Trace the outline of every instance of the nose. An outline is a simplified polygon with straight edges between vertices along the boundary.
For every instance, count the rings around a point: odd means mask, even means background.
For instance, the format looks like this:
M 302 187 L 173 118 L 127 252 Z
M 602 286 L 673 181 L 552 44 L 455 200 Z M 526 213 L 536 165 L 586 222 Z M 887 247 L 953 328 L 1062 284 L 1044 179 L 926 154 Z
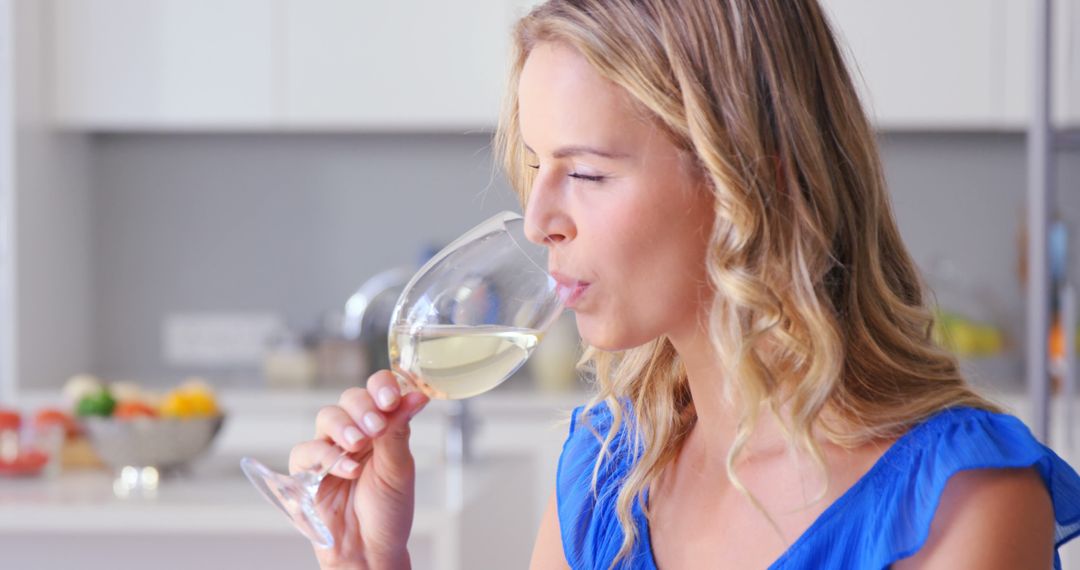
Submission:
M 546 184 L 542 176 L 538 176 L 535 180 L 526 205 L 524 230 L 527 238 L 534 243 L 541 245 L 550 246 L 572 240 L 576 234 L 576 228 L 571 217 L 562 203 L 559 186 Z

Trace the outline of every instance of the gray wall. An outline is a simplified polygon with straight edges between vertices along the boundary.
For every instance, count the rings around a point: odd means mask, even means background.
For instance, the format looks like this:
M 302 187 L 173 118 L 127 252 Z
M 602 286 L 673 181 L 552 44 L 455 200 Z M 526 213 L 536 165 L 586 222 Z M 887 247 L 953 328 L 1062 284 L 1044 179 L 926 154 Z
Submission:
M 11 287 L 10 293 L 17 301 L 8 316 L 0 306 L 0 318 L 12 318 L 15 323 L 10 359 L 0 362 L 0 399 L 13 399 L 16 388 L 52 384 L 74 372 L 91 367 L 94 359 L 90 342 L 93 280 L 89 242 L 92 202 L 90 182 L 84 178 L 91 152 L 85 136 L 53 130 L 47 94 L 49 51 L 45 36 L 33 33 L 46 25 L 49 13 L 44 2 L 13 2 L 8 8 L 13 30 L 0 29 L 0 35 L 12 32 L 9 48 L 15 57 L 11 93 L 11 124 L 0 127 L 11 139 L 11 168 L 0 175 L 10 178 L 13 233 L 2 227 L 3 239 L 10 239 L 15 279 L 0 288 Z
M 320 312 L 337 307 L 367 275 L 413 257 L 425 243 L 446 241 L 489 213 L 517 206 L 504 181 L 492 169 L 488 135 L 264 135 L 124 134 L 95 136 L 92 144 L 94 360 L 97 373 L 165 383 L 191 371 L 171 369 L 161 362 L 160 321 L 170 311 L 274 311 L 300 327 L 313 324 Z M 937 255 L 953 260 L 959 273 L 986 288 L 999 309 L 985 314 L 1000 321 L 1022 345 L 1023 299 L 1017 273 L 1018 234 L 1024 206 L 1025 152 L 1022 134 L 889 134 L 882 136 L 882 149 L 898 221 L 916 261 L 926 268 Z M 1016 354 L 971 366 L 975 375 L 1020 378 L 1020 359 Z M 1061 177 L 1074 195 L 1078 161 L 1071 160 Z M 253 371 L 237 370 L 232 378 L 251 378 Z M 938 299 L 947 302 L 958 297 L 942 290 Z
M 1025 329 L 1025 293 L 1019 269 L 1026 229 L 1026 187 L 1027 181 L 1025 137 L 1020 133 L 924 135 L 891 133 L 882 136 L 886 173 L 899 223 L 905 240 L 943 306 L 1001 326 L 1007 333 L 1007 350 L 1002 356 L 961 362 L 970 377 L 977 382 L 1013 391 L 1023 391 L 1023 353 Z M 1058 215 L 1069 225 L 1072 232 L 1080 231 L 1080 157 L 1073 153 L 1059 155 L 1057 178 L 1059 201 Z M 954 268 L 954 285 L 942 280 L 934 270 L 934 259 L 950 259 Z M 1070 236 L 1070 259 L 1076 260 L 1075 247 L 1080 242 Z M 1080 274 L 1073 260 L 1071 274 L 1074 284 Z
M 160 323 L 167 313 L 220 311 L 277 313 L 295 328 L 313 327 L 322 312 L 338 308 L 366 278 L 383 269 L 414 260 L 427 244 L 444 244 L 485 217 L 502 209 L 517 209 L 517 201 L 492 169 L 489 135 L 104 135 L 95 137 L 92 169 L 94 190 L 95 338 L 96 369 L 102 375 L 165 383 L 194 370 L 174 370 L 162 364 Z M 251 380 L 255 370 L 216 371 L 220 382 Z

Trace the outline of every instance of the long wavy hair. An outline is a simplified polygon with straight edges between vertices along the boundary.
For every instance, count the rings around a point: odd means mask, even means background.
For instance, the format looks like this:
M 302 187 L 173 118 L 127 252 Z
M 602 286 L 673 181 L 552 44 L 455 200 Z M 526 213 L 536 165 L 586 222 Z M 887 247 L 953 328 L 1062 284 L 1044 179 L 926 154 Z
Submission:
M 899 435 L 940 410 L 960 405 L 1002 411 L 968 386 L 953 355 L 932 339 L 934 319 L 926 285 L 902 241 L 891 211 L 875 136 L 825 14 L 816 0 L 549 0 L 519 20 L 513 30 L 511 70 L 495 144 L 512 187 L 525 205 L 534 178 L 520 134 L 517 86 L 527 56 L 538 42 L 560 42 L 577 50 L 599 74 L 627 91 L 652 117 L 676 146 L 693 155 L 713 194 L 715 216 L 706 259 L 709 282 L 715 293 L 704 322 L 725 375 L 724 395 L 738 410 L 738 429 L 727 456 L 727 477 L 780 529 L 739 480 L 735 468 L 761 412 L 776 414 L 791 447 L 807 451 L 825 475 L 826 486 L 814 500 L 825 496 L 829 479 L 818 437 L 846 448 Z M 621 424 L 632 424 L 634 461 L 617 497 L 616 510 L 625 538 L 615 562 L 629 554 L 638 535 L 630 512 L 636 500 L 649 516 L 643 493 L 675 457 L 697 419 L 684 368 L 670 341 L 663 337 L 628 350 L 612 352 L 586 347 L 581 366 L 593 375 L 599 390 L 584 410 L 606 403 L 615 418 L 608 434 L 595 434 L 604 443 L 593 473 L 594 493 L 597 473 Z

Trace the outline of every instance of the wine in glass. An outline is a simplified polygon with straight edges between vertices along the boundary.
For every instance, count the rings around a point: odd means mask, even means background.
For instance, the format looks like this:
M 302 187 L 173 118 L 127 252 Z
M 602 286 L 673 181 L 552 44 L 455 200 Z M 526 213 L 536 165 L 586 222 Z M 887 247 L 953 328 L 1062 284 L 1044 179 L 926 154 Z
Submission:
M 525 239 L 522 216 L 503 211 L 463 234 L 427 262 L 409 281 L 394 307 L 388 337 L 391 368 L 404 392 L 419 390 L 432 399 L 461 399 L 481 394 L 501 384 L 523 365 L 549 327 L 560 315 L 567 292 L 547 273 L 547 249 Z M 268 500 L 288 516 L 295 526 L 317 546 L 331 548 L 335 541 L 316 509 L 315 498 L 322 479 L 347 452 L 318 469 L 287 475 L 277 473 L 248 456 L 240 461 L 244 473 Z

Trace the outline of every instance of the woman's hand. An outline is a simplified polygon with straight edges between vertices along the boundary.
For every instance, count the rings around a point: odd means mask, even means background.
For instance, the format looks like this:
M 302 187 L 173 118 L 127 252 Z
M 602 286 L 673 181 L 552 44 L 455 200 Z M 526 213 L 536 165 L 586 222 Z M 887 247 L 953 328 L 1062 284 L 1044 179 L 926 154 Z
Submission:
M 322 569 L 397 569 L 411 567 L 406 546 L 413 520 L 415 485 L 415 463 L 409 448 L 410 420 L 429 400 L 421 392 L 412 392 L 402 397 L 397 381 L 389 371 L 374 373 L 368 380 L 366 388 L 350 388 L 342 394 L 338 403 L 321 409 L 317 416 L 315 439 L 295 446 L 291 451 L 289 464 L 290 472 L 318 469 L 333 462 L 343 449 L 349 452 L 322 481 L 316 500 L 316 508 L 336 541 L 332 549 L 314 549 Z

